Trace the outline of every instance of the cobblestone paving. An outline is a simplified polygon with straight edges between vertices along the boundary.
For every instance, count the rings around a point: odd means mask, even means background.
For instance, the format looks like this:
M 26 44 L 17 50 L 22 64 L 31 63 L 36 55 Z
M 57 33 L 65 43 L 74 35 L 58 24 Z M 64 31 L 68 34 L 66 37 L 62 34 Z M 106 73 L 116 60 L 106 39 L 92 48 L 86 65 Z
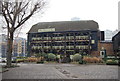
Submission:
M 83 65 L 67 64 L 24 64 L 20 65 L 20 67 L 9 69 L 9 71 L 2 74 L 2 78 L 5 79 L 118 79 L 118 66 L 114 66 L 102 65 Z
M 11 69 L 7 72 L 3 73 L 2 77 L 4 78 L 2 79 L 62 79 L 60 78 L 65 79 L 68 78 L 60 72 L 52 66 L 52 67 L 48 65 L 40 64 L 29 64 L 27 65 L 26 63 L 25 65 L 21 65 L 21 66 L 17 68 L 13 68 Z
M 60 67 L 66 71 L 70 72 L 71 75 L 70 76 L 74 78 L 75 77 L 77 79 L 118 79 L 118 66 L 114 66 L 102 65 L 80 65 L 78 66 L 77 66 L 69 67 L 70 66 L 66 67 L 62 66 Z

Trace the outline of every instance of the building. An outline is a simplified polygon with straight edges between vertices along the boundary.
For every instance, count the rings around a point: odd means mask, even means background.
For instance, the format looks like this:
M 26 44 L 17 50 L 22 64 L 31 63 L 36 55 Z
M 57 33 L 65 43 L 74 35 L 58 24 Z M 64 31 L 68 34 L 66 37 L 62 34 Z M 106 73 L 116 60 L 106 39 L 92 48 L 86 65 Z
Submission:
M 18 56 L 25 57 L 26 55 L 26 47 L 27 43 L 26 45 L 26 39 L 22 38 L 18 38 L 14 40 L 13 45 L 13 50 L 12 57 L 17 57 Z M 7 46 L 7 35 L 3 34 L 1 34 L 0 37 L 1 41 L 0 39 L 0 50 L 1 56 L 2 58 L 6 58 Z
M 18 37 L 17 39 L 16 37 L 13 43 L 13 57 L 25 57 L 27 53 L 26 48 L 27 46 L 26 39 Z
M 1 19 L 1 10 L 2 12 L 1 7 L 1 0 L 0 3 L 0 21 Z M 2 27 L 0 22 L 0 36 L 2 33 Z M 1 42 L 0 43 L 0 59 L 2 54 L 1 48 L 2 46 L 1 47 Z M 1 38 L 0 41 L 3 41 L 2 40 Z
M 6 57 L 7 45 L 7 35 L 3 34 L 1 34 L 0 37 L 0 49 L 1 57 L 4 58 Z
M 50 53 L 65 55 L 69 55 L 67 56 L 77 53 L 81 53 L 86 55 L 91 54 L 93 52 L 98 50 L 98 40 L 100 40 L 100 33 L 98 23 L 92 20 L 87 20 L 89 21 L 69 21 L 51 22 L 41 22 L 32 26 L 28 33 L 28 45 L 27 43 L 28 51 L 28 56 L 31 56 L 37 53 L 43 53 L 41 52 Z
M 105 30 L 105 40 L 112 40 L 113 35 L 113 31 L 109 30 Z
M 106 51 L 106 55 L 109 56 L 113 56 L 114 54 L 113 48 L 113 44 L 111 40 L 107 41 L 109 40 L 105 41 L 107 40 L 103 41 L 99 41 L 98 44 L 98 51 L 100 54 L 101 56 L 102 52 L 102 51 Z
M 116 29 L 117 30 L 113 31 L 113 36 L 112 37 L 116 35 L 120 30 Z
M 118 14 L 120 14 L 120 0 L 118 3 Z M 118 23 L 118 31 L 120 31 L 120 23 Z M 118 22 L 120 22 L 120 15 L 118 15 Z
M 112 39 L 113 43 L 113 48 L 115 55 L 120 55 L 120 31 L 114 36 L 113 37 Z
M 71 18 L 71 21 L 80 21 L 80 18 L 78 17 L 75 17 Z
M 0 36 L 2 33 L 2 29 L 3 31 L 2 26 L 2 4 L 1 0 L 0 1 Z

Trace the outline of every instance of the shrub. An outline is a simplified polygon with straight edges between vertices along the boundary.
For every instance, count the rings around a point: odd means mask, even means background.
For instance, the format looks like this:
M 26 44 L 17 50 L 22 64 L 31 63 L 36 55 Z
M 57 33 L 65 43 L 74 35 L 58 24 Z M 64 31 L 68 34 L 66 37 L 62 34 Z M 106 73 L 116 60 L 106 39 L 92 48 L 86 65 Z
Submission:
M 81 59 L 81 55 L 79 54 L 75 54 L 73 57 L 73 61 L 80 61 Z
M 17 59 L 23 59 L 27 57 L 25 57 L 17 57 Z
M 38 59 L 34 57 L 28 57 L 26 60 L 30 62 L 37 62 Z
M 35 63 L 39 64 L 43 64 L 45 62 L 43 61 L 38 61 Z
M 37 57 L 45 57 L 46 55 L 46 53 L 42 52 L 44 53 L 38 53 L 34 55 Z
M 86 64 L 87 62 L 83 60 L 81 60 L 80 59 L 79 64 Z
M 61 63 L 70 63 L 71 61 L 72 60 L 68 57 L 64 57 L 61 61 Z
M 92 59 L 93 63 L 100 63 L 101 61 L 101 59 L 96 57 L 93 57 Z
M 56 59 L 56 55 L 52 53 L 49 53 L 48 55 L 48 59 L 51 60 L 52 60 Z
M 84 61 L 88 63 L 102 63 L 104 61 L 100 58 L 94 57 L 84 57 L 83 60 Z
M 18 62 L 24 62 L 24 59 L 16 59 L 16 62 L 20 63 Z
M 114 60 L 110 59 L 111 60 L 107 60 L 106 63 L 108 65 L 118 65 L 118 60 Z
M 87 63 L 91 63 L 91 57 L 83 57 L 83 61 L 86 61 Z
M 28 62 L 30 61 L 26 58 L 25 60 L 24 58 L 24 62 Z

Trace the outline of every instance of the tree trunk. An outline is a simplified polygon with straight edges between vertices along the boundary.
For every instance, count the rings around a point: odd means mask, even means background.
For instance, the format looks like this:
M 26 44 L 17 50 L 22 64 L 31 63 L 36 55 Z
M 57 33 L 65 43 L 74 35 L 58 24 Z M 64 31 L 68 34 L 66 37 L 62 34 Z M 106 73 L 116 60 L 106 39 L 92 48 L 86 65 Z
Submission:
M 7 53 L 7 67 L 11 67 L 12 59 L 12 51 L 13 39 L 13 35 L 14 37 L 13 32 L 11 32 L 10 35 L 10 37 L 8 37 L 7 46 L 8 44 Z

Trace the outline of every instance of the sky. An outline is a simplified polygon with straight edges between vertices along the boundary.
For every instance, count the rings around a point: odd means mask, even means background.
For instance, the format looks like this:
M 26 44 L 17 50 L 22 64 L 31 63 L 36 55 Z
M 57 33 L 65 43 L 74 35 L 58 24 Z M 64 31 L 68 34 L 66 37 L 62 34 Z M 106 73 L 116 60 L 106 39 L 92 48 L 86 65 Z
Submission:
M 27 36 L 26 34 L 32 26 L 33 25 L 39 22 L 45 22 L 62 21 L 69 21 L 72 19 L 70 18 L 77 17 L 81 19 L 79 20 L 93 20 L 97 22 L 98 22 L 99 26 L 99 29 L 103 31 L 104 30 L 108 29 L 113 31 L 117 29 L 118 29 L 118 4 L 119 0 L 47 0 L 49 1 L 47 6 L 45 7 L 44 12 L 43 14 L 37 14 L 30 19 L 30 20 L 26 22 L 24 26 L 27 26 L 24 28 L 22 28 L 21 32 L 24 32 L 20 35 L 26 38 Z

